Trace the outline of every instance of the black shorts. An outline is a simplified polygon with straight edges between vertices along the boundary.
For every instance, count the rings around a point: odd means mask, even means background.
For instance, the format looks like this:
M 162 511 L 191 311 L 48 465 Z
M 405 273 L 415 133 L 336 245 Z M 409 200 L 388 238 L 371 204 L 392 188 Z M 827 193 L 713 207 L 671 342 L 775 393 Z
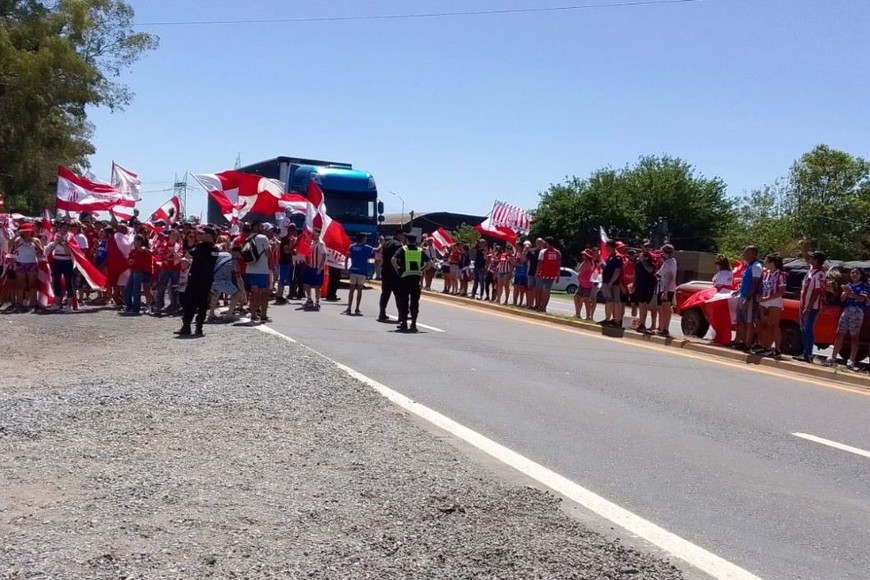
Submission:
M 636 303 L 636 301 L 634 297 L 634 294 L 630 294 L 620 293 L 620 299 L 621 303 L 627 304 Z
M 658 300 L 659 304 L 663 304 L 667 303 L 669 304 L 673 304 L 674 292 L 661 292 L 658 296 Z
M 632 295 L 636 303 L 641 304 L 647 304 L 652 302 L 655 293 L 653 289 L 640 289 L 636 288 L 634 294 Z

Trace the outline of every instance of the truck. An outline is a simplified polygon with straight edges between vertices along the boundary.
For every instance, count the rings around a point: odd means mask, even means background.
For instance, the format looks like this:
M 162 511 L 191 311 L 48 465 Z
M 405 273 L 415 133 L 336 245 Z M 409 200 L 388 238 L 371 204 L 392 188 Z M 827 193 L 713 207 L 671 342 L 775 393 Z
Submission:
M 367 242 L 377 247 L 379 222 L 383 219 L 383 203 L 378 201 L 378 193 L 376 183 L 371 173 L 356 169 L 349 163 L 337 162 L 282 156 L 237 168 L 241 172 L 254 174 L 281 181 L 287 192 L 307 195 L 308 184 L 313 177 L 324 192 L 327 214 L 341 224 L 352 241 L 360 233 L 366 234 Z M 219 207 L 209 199 L 208 217 L 211 223 L 223 222 Z M 247 216 L 247 219 L 259 219 L 263 221 L 274 221 L 274 216 Z

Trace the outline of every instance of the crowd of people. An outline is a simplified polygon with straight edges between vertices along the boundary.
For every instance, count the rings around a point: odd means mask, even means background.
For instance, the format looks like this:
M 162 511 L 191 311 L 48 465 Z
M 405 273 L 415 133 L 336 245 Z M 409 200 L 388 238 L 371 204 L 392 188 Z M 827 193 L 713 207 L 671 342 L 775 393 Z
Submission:
M 242 223 L 239 231 L 191 222 L 157 223 L 102 221 L 84 215 L 82 219 L 38 220 L 5 220 L 0 226 L 0 253 L 4 256 L 0 285 L 0 305 L 13 312 L 77 310 L 83 303 L 116 307 L 122 316 L 182 316 L 181 336 L 201 335 L 204 322 L 230 322 L 248 316 L 252 324 L 269 322 L 269 307 L 301 299 L 303 310 L 319 312 L 325 289 L 329 300 L 339 299 L 325 282 L 332 271 L 333 283 L 344 268 L 349 273 L 348 303 L 342 314 L 360 316 L 364 284 L 373 273 L 383 281 L 377 320 L 387 323 L 387 304 L 394 296 L 399 314 L 398 331 L 416 332 L 421 289 L 431 290 L 437 266 L 443 279 L 443 293 L 546 312 L 554 283 L 559 279 L 564 258 L 552 237 L 525 241 L 520 244 L 479 242 L 436 248 L 434 238 L 424 235 L 418 246 L 416 239 L 401 230 L 371 246 L 363 234 L 352 244 L 345 265 L 327 264 L 327 250 L 316 229 L 306 238 L 291 223 L 280 229 L 268 223 Z M 621 328 L 628 308 L 639 332 L 668 336 L 676 291 L 678 266 L 670 243 L 655 250 L 648 241 L 635 250 L 617 241 L 608 241 L 603 252 L 590 246 L 582 251 L 576 266 L 577 282 L 573 298 L 576 318 L 593 322 L 598 302 L 604 301 L 604 316 L 598 324 Z M 781 318 L 787 279 L 780 256 L 772 253 L 760 261 L 757 247 L 745 247 L 738 273 L 724 256 L 717 260 L 718 271 L 712 281 L 717 292 L 735 295 L 736 334 L 730 347 L 758 355 L 782 358 Z M 814 327 L 827 291 L 826 256 L 821 252 L 810 252 L 802 242 L 801 249 L 810 268 L 800 292 L 800 317 L 805 351 L 794 359 L 811 362 L 814 343 Z M 860 333 L 868 300 L 868 286 L 864 272 L 855 268 L 842 288 L 843 311 L 838 324 L 835 355 L 849 338 L 851 349 L 850 369 L 856 367 Z
M 644 242 L 639 250 L 628 248 L 622 242 L 611 241 L 606 244 L 604 257 L 599 249 L 590 247 L 583 250 L 576 268 L 578 274 L 577 289 L 574 294 L 575 316 L 592 322 L 600 293 L 604 302 L 605 316 L 598 324 L 614 327 L 623 327 L 627 305 L 633 314 L 641 320 L 635 330 L 667 336 L 676 288 L 677 268 L 673 245 L 667 244 L 656 250 L 650 242 Z M 517 244 L 491 244 L 482 238 L 474 245 L 456 243 L 446 248 L 441 268 L 444 284 L 443 293 L 546 312 L 554 284 L 560 278 L 563 255 L 552 238 L 540 238 Z M 440 258 L 431 238 L 425 238 L 422 245 L 434 261 Z M 426 290 L 431 290 L 432 279 L 430 275 L 424 282 Z

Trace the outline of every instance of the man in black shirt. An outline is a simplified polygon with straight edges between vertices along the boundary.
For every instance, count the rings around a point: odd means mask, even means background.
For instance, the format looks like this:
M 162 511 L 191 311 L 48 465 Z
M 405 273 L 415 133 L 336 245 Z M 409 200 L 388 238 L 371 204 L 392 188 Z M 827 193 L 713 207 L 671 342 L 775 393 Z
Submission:
M 386 311 L 391 295 L 396 294 L 397 306 L 398 308 L 398 294 L 400 277 L 391 265 L 393 256 L 403 247 L 405 240 L 405 233 L 401 230 L 397 230 L 392 239 L 385 241 L 382 252 L 383 260 L 381 287 L 382 287 L 380 299 L 378 322 L 389 322 Z
M 540 252 L 544 246 L 544 240 L 538 237 L 534 246 L 530 247 L 525 250 L 526 260 L 528 265 L 527 282 L 527 288 L 526 307 L 530 309 L 534 310 L 538 307 L 537 298 L 538 293 L 536 289 L 537 287 L 536 276 Z
M 210 227 L 205 227 L 197 234 L 199 242 L 189 251 L 192 259 L 188 275 L 186 290 L 184 294 L 183 307 L 182 328 L 175 333 L 182 337 L 191 336 L 191 323 L 196 315 L 195 336 L 203 336 L 202 328 L 210 303 L 211 288 L 214 278 L 214 272 L 218 254 L 214 244 L 215 230 Z
M 484 295 L 486 275 L 486 264 L 487 242 L 480 238 L 474 251 L 473 260 L 474 267 L 473 272 L 473 283 L 471 297 L 476 298 L 477 290 L 480 286 L 480 300 Z
M 417 327 L 416 323 L 419 311 L 419 303 L 421 294 L 422 274 L 432 266 L 429 256 L 416 245 L 416 236 L 406 235 L 407 245 L 396 251 L 391 260 L 391 268 L 399 278 L 396 295 L 399 320 L 398 331 L 417 333 Z M 410 328 L 407 324 L 410 315 Z
M 655 329 L 657 320 L 657 306 L 654 299 L 657 284 L 657 280 L 655 276 L 656 266 L 654 259 L 651 253 L 651 245 L 649 241 L 645 241 L 642 246 L 642 252 L 635 265 L 634 295 L 639 307 L 639 319 L 640 323 L 636 330 L 640 332 L 646 332 L 648 328 Z M 646 319 L 648 310 L 651 315 L 651 325 L 646 327 Z
M 277 292 L 275 304 L 286 304 L 288 298 L 284 296 L 285 287 L 289 286 L 291 289 L 291 296 L 293 292 L 293 276 L 294 272 L 293 257 L 297 240 L 295 225 L 291 224 L 287 229 L 287 234 L 280 239 L 278 266 L 279 272 Z

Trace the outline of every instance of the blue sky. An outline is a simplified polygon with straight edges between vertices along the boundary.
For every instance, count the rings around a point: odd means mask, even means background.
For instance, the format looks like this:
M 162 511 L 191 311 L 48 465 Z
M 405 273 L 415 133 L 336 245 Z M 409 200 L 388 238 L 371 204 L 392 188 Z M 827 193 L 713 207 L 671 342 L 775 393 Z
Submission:
M 143 27 L 161 36 L 161 47 L 136 64 L 122 79 L 137 95 L 124 112 L 92 111 L 96 129 L 93 171 L 107 177 L 113 158 L 144 178 L 143 214 L 168 199 L 174 173 L 231 170 L 238 153 L 245 164 L 281 155 L 347 161 L 374 174 L 389 213 L 401 210 L 396 191 L 406 200 L 405 210 L 488 213 L 495 198 L 533 209 L 540 191 L 570 175 L 584 176 L 602 166 L 621 166 L 649 153 L 682 156 L 706 176 L 722 176 L 734 196 L 783 176 L 794 159 L 821 142 L 870 158 L 870 66 L 870 3 L 866 0 L 707 0 L 690 4 L 410 20 Z M 591 0 L 320 0 L 316 3 L 291 0 L 132 0 L 138 22 L 372 15 L 580 5 Z M 197 190 L 188 197 L 189 213 L 204 212 L 205 194 Z

